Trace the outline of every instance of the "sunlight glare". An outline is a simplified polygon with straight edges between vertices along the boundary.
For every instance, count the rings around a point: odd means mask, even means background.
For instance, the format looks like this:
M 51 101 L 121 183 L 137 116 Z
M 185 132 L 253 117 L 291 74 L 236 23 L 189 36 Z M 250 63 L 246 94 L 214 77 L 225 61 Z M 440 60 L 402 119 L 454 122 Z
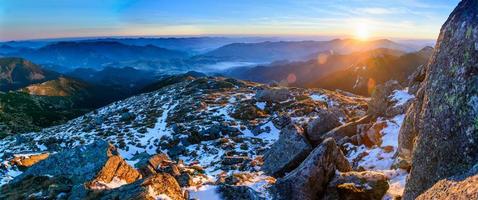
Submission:
M 356 27 L 355 37 L 360 40 L 368 40 L 370 36 L 370 33 L 369 28 L 366 24 L 362 23 L 360 25 L 359 23 Z

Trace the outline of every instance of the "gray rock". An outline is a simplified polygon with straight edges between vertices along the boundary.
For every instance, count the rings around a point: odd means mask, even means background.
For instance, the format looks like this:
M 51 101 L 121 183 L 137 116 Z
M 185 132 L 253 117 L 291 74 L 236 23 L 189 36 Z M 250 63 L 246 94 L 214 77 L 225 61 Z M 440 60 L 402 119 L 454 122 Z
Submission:
M 322 140 L 322 136 L 329 131 L 341 125 L 342 125 L 340 121 L 340 117 L 344 117 L 344 114 L 337 110 L 320 110 L 318 113 L 318 117 L 309 123 L 308 122 L 307 129 L 307 135 L 309 140 L 314 144 L 319 144 Z
M 286 100 L 289 99 L 290 94 L 289 89 L 285 88 L 269 88 L 271 89 L 266 89 L 257 91 L 255 98 L 258 101 L 262 101 L 278 103 Z
M 342 125 L 331 130 L 323 135 L 322 138 L 323 140 L 330 137 L 338 141 L 346 137 L 351 137 L 358 134 L 360 125 L 367 124 L 371 123 L 372 117 L 368 115 L 361 118 Z
M 225 165 L 232 165 L 239 164 L 250 161 L 252 160 L 249 157 L 245 156 L 224 156 L 222 160 L 222 164 Z
M 424 81 L 426 74 L 426 69 L 424 65 L 420 65 L 416 70 L 414 73 L 409 76 L 409 84 L 408 82 L 409 92 L 411 94 L 416 94 L 418 91 L 420 87 L 422 82 Z
M 114 199 L 137 200 L 151 200 L 158 199 L 157 196 L 161 194 L 166 195 L 173 200 L 183 200 L 188 199 L 188 194 L 182 191 L 179 185 L 175 179 L 171 175 L 163 173 L 158 173 L 148 178 L 137 181 L 131 184 L 125 185 L 121 187 L 114 189 L 110 190 L 106 190 L 99 192 L 90 192 L 86 199 L 90 199 L 109 200 Z
M 143 177 L 147 177 L 155 174 L 159 171 L 158 169 L 164 165 L 167 165 L 171 163 L 171 162 L 169 158 L 166 154 L 162 153 L 161 154 L 157 154 L 152 156 L 147 156 L 150 158 L 144 158 L 139 161 L 139 162 L 135 164 L 135 166 L 142 175 Z
M 261 197 L 257 192 L 246 186 L 238 186 L 224 185 L 220 185 L 217 189 L 221 196 L 223 200 L 265 200 L 265 198 Z
M 131 182 L 141 178 L 140 173 L 130 166 L 120 157 L 118 155 L 115 147 L 104 141 L 97 141 L 89 145 L 78 147 L 55 154 L 50 155 L 47 159 L 43 160 L 32 166 L 26 171 L 15 178 L 12 182 L 18 182 L 28 176 L 45 176 L 64 177 L 70 179 L 74 185 L 79 184 L 93 184 L 97 181 L 108 183 L 115 177 Z
M 330 138 L 323 141 L 323 143 L 312 151 L 306 159 L 294 170 L 286 175 L 285 177 L 278 179 L 275 185 L 271 189 L 274 199 L 283 200 L 281 199 L 294 200 L 313 200 L 320 199 L 325 193 L 327 183 L 333 178 L 336 171 L 337 170 L 345 172 L 351 170 L 351 167 L 347 160 L 332 138 Z
M 389 81 L 384 84 L 378 85 L 375 89 L 368 104 L 368 111 L 367 111 L 369 115 L 377 117 L 386 115 L 387 111 L 391 105 L 393 105 L 389 98 L 393 91 L 401 89 L 403 87 L 397 82 L 399 81 L 392 80 L 390 81 Z
M 289 126 L 281 130 L 279 140 L 274 143 L 271 148 L 266 151 L 264 155 L 264 164 L 262 168 L 263 171 L 268 174 L 277 177 L 281 177 L 287 172 L 291 171 L 296 167 L 307 157 L 308 153 L 312 150 L 312 146 L 308 142 L 304 135 L 302 128 L 294 125 L 289 125 Z
M 73 186 L 71 182 L 68 178 L 60 177 L 38 176 L 28 176 L 20 181 L 2 186 L 0 189 L 0 199 L 8 200 L 23 199 L 55 199 L 62 200 L 68 198 L 65 195 L 61 196 L 61 194 L 67 194 L 71 192 Z
M 442 28 L 437 43 L 435 52 L 426 68 L 427 73 L 424 82 L 424 93 L 420 107 L 419 113 L 407 114 L 419 116 L 421 125 L 417 128 L 416 146 L 413 150 L 412 167 L 406 186 L 404 196 L 405 200 L 414 199 L 440 181 L 456 174 L 462 173 L 478 162 L 478 77 L 477 73 L 478 53 L 478 0 L 462 0 Z
M 326 196 L 325 195 L 324 200 L 334 200 L 338 199 L 345 200 L 381 200 L 389 188 L 388 180 L 386 176 L 382 173 L 370 171 L 364 171 L 362 172 L 348 172 L 336 174 L 333 180 L 328 184 Z
M 436 183 L 435 185 L 419 196 L 418 195 L 417 200 L 442 199 L 465 200 L 474 199 L 478 199 L 478 170 L 476 166 L 468 172 L 463 174 L 443 179 Z

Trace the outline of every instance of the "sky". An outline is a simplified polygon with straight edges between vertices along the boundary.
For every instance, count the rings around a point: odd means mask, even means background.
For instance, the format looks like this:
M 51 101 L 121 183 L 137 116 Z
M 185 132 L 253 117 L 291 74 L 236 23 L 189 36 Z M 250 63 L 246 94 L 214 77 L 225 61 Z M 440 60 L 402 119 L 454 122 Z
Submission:
M 0 41 L 51 38 L 77 37 L 116 36 L 188 36 L 211 35 L 296 36 L 322 36 L 345 37 L 418 39 L 436 39 L 441 26 L 460 0 L 321 0 L 0 0 Z

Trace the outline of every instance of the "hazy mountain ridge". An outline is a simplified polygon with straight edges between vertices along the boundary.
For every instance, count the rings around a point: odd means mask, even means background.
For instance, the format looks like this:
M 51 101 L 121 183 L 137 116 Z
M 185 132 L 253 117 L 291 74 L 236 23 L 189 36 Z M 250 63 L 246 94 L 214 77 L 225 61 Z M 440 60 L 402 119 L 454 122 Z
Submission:
M 203 56 L 235 61 L 245 61 L 270 62 L 280 60 L 288 60 L 292 61 L 303 60 L 308 60 L 316 57 L 320 53 L 329 51 L 338 54 L 349 54 L 355 52 L 368 51 L 381 48 L 386 48 L 404 51 L 412 51 L 411 47 L 407 48 L 407 46 L 399 44 L 389 40 L 362 41 L 350 39 L 334 39 L 336 40 L 324 41 L 288 41 L 272 42 L 250 43 L 235 43 L 227 45 L 207 53 Z
M 37 83 L 54 79 L 60 75 L 58 73 L 43 69 L 39 66 L 25 59 L 19 58 L 5 57 L 7 58 L 0 58 L 0 90 L 2 91 L 15 90 L 26 86 L 30 84 Z
M 409 76 L 413 74 L 420 66 L 426 65 L 433 52 L 433 48 L 427 47 L 417 52 L 404 54 L 399 56 L 387 55 L 379 57 L 370 58 L 355 64 L 351 67 L 347 69 L 335 72 L 324 77 L 305 84 L 308 87 L 316 87 L 328 89 L 338 89 L 351 92 L 362 95 L 369 96 L 373 91 L 373 87 L 378 84 L 382 84 L 390 80 L 396 80 L 404 85 L 408 85 L 409 80 Z
M 395 57 L 404 54 L 404 52 L 391 49 L 386 49 L 382 48 L 363 52 L 357 52 L 349 54 L 339 54 L 323 53 L 315 58 L 305 62 L 298 62 L 272 63 L 271 65 L 232 69 L 224 72 L 226 75 L 241 79 L 265 83 L 276 82 L 285 85 L 302 87 L 313 86 L 309 84 L 326 77 L 335 72 L 346 69 L 367 60 L 371 59 L 387 57 Z
M 13 54 L 13 55 L 23 57 L 37 63 L 48 64 L 53 64 L 68 67 L 72 69 L 80 67 L 90 67 L 101 68 L 103 65 L 114 62 L 127 61 L 142 59 L 157 60 L 167 60 L 175 58 L 182 58 L 187 57 L 187 53 L 162 48 L 150 45 L 146 46 L 133 46 L 115 42 L 59 42 L 42 47 L 38 49 L 32 49 L 22 50 Z

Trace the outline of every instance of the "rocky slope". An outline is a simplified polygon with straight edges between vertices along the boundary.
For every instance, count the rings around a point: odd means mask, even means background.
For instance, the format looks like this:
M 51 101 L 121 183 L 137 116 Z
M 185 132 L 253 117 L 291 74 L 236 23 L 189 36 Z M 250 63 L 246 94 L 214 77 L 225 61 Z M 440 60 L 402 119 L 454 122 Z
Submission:
M 315 87 L 327 89 L 339 89 L 355 93 L 361 95 L 368 96 L 372 93 L 373 87 L 379 84 L 382 84 L 390 80 L 396 80 L 402 83 L 408 83 L 408 77 L 416 71 L 418 67 L 426 65 L 433 51 L 432 47 L 427 47 L 419 51 L 400 55 L 386 55 L 374 57 L 356 63 L 352 66 L 344 70 L 338 71 L 320 79 L 314 80 L 306 84 L 309 87 Z
M 54 125 L 62 124 L 69 120 L 82 115 L 91 110 L 84 107 L 78 107 L 75 101 L 69 97 L 51 96 L 42 96 L 30 95 L 23 92 L 8 92 L 6 93 L 0 93 L 0 103 L 1 107 L 0 112 L 0 138 L 6 137 L 8 135 L 14 135 L 20 133 L 35 131 Z
M 0 91 L 4 91 L 15 90 L 26 86 L 34 83 L 38 83 L 54 79 L 60 75 L 57 73 L 42 69 L 41 67 L 27 60 L 20 58 L 16 58 L 7 57 L 3 58 L 0 58 Z
M 78 95 L 79 96 L 84 95 L 89 92 L 85 91 L 91 86 L 83 82 L 68 78 L 64 77 L 60 77 L 57 79 L 37 84 L 33 84 L 21 89 L 21 91 L 25 92 L 32 95 L 47 96 L 56 96 L 61 97 Z
M 167 84 L 157 90 L 114 103 L 61 125 L 36 132 L 6 138 L 0 141 L 1 173 L 4 194 L 4 198 L 18 197 L 19 193 L 42 196 L 54 194 L 67 198 L 81 195 L 93 198 L 130 198 L 129 194 L 136 194 L 147 199 L 167 196 L 172 199 L 192 198 L 207 199 L 268 199 L 272 198 L 287 199 L 291 195 L 301 193 L 305 199 L 332 198 L 338 193 L 351 196 L 358 194 L 374 199 L 399 197 L 403 189 L 406 170 L 399 169 L 394 163 L 397 150 L 398 131 L 404 116 L 402 112 L 413 96 L 407 95 L 395 82 L 385 86 L 384 90 L 373 97 L 375 102 L 383 104 L 374 110 L 367 109 L 368 99 L 347 93 L 315 89 L 286 88 L 222 78 L 188 76 L 172 84 Z M 82 149 L 89 149 L 94 147 L 85 145 L 102 146 L 101 141 L 106 141 L 117 148 L 106 156 L 116 156 L 125 161 L 124 168 L 133 170 L 129 174 L 138 172 L 141 176 L 126 176 L 104 161 L 91 158 L 91 163 L 102 167 L 105 172 L 87 170 L 80 166 L 70 166 L 66 164 L 89 156 Z M 55 175 L 65 170 L 65 166 L 86 179 L 79 180 L 69 175 Z M 371 185 L 347 189 L 342 186 L 365 181 Z M 22 167 L 17 160 L 33 163 L 46 159 L 30 167 Z M 58 191 L 48 187 L 49 183 L 62 185 L 64 190 Z M 315 176 L 315 169 L 323 171 L 325 176 Z M 46 158 L 34 159 L 45 153 L 51 154 Z M 29 190 L 23 185 L 37 183 Z M 311 187 L 318 182 L 327 187 Z M 56 162 L 66 163 L 55 166 L 47 164 Z M 366 171 L 361 174 L 350 172 L 352 170 Z M 342 171 L 343 175 L 336 174 L 335 168 Z M 298 186 L 283 191 L 291 184 Z M 84 182 L 87 186 L 75 186 Z M 110 178 L 95 181 L 105 176 Z M 88 184 L 93 182 L 102 184 Z M 107 146 L 102 149 L 111 149 Z

